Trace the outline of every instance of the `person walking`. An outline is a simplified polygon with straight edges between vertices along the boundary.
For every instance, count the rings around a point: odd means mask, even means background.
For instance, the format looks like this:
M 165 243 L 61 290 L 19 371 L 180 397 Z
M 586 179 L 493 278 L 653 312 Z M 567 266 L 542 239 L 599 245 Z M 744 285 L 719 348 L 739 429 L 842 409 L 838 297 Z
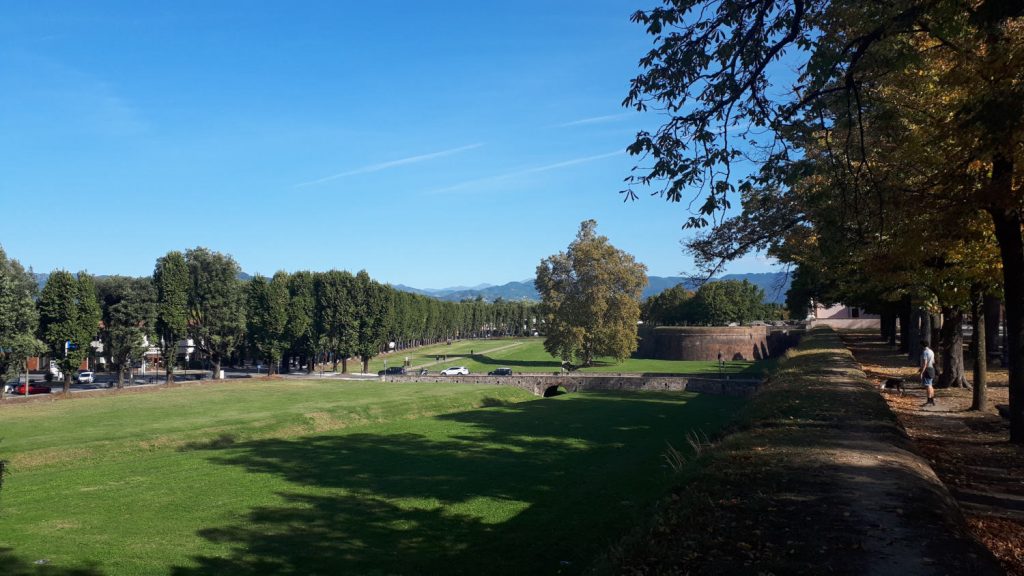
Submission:
M 933 383 L 935 376 L 935 369 L 934 365 L 935 359 L 935 354 L 929 347 L 929 342 L 922 339 L 921 344 L 922 348 L 920 366 L 921 371 L 920 374 L 921 380 L 927 391 L 927 401 L 921 406 L 935 405 L 934 396 L 934 388 Z

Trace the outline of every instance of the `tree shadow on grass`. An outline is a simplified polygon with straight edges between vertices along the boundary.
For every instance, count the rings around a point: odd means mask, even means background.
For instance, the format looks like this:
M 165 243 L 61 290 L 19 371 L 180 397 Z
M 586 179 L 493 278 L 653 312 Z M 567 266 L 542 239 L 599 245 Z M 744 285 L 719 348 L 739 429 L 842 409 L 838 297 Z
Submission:
M 295 490 L 280 494 L 282 505 L 256 507 L 232 526 L 202 529 L 200 536 L 229 548 L 226 555 L 194 558 L 196 566 L 174 568 L 175 576 L 215 574 L 343 574 L 443 573 L 448 574 L 579 573 L 638 517 L 671 480 L 659 464 L 666 439 L 682 444 L 687 422 L 717 426 L 738 403 L 719 399 L 651 394 L 587 394 L 564 400 L 535 401 L 424 419 L 404 428 L 414 431 L 392 434 L 357 433 L 255 441 L 209 447 L 212 462 L 282 477 L 295 485 Z
M 0 548 L 0 574 L 7 576 L 101 576 L 102 572 L 97 567 L 89 565 L 78 567 L 65 567 L 55 566 L 48 563 L 37 564 L 33 562 L 26 561 L 13 555 L 12 550 L 7 548 Z
M 521 370 L 527 368 L 542 368 L 548 370 L 559 370 L 561 365 L 559 361 L 555 360 L 521 360 L 505 358 L 496 358 L 483 354 L 466 355 L 477 363 L 489 366 L 517 368 Z

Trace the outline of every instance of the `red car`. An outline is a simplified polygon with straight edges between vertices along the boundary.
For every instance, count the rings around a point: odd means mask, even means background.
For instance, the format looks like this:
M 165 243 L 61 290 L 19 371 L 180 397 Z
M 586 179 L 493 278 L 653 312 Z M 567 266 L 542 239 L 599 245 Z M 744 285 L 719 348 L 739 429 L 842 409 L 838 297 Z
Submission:
M 29 394 L 49 394 L 51 390 L 50 386 L 45 386 L 32 383 L 28 385 L 28 390 Z M 20 384 L 14 387 L 14 394 L 25 395 L 25 384 Z

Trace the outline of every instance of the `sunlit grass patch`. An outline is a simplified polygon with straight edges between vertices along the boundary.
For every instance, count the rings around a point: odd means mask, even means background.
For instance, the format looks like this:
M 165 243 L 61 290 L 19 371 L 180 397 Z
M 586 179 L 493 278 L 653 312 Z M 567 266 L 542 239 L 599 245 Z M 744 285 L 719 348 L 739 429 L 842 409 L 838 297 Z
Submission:
M 4 438 L 1 457 L 12 461 L 12 472 L 0 498 L 0 549 L 12 549 L 0 559 L 0 573 L 44 558 L 53 574 L 74 566 L 90 566 L 104 575 L 132 574 L 391 573 L 545 573 L 582 571 L 601 549 L 649 511 L 649 506 L 677 479 L 660 456 L 666 441 L 685 448 L 688 429 L 718 430 L 743 401 L 684 393 L 577 393 L 541 400 L 517 388 L 469 385 L 308 382 L 292 387 L 288 381 L 228 383 L 54 403 L 62 406 L 24 404 L 0 409 Z

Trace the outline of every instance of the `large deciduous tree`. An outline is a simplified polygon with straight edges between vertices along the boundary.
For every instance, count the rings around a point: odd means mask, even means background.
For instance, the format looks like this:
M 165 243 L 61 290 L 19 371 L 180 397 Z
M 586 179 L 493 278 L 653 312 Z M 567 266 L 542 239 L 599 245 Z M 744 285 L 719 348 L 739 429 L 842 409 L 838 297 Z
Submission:
M 718 325 L 725 325 L 733 322 L 742 323 L 763 319 L 764 305 L 764 292 L 759 287 L 744 280 L 724 280 L 702 284 L 694 297 L 692 305 L 696 320 L 705 324 Z
M 269 374 L 276 374 L 286 345 L 285 338 L 288 319 L 289 306 L 288 273 L 278 271 L 270 281 L 260 275 L 256 275 L 247 285 L 247 321 L 249 337 L 259 354 L 267 361 Z
M 38 301 L 40 338 L 47 346 L 49 352 L 63 372 L 63 391 L 68 394 L 74 373 L 88 355 L 91 343 L 99 329 L 101 314 L 94 283 L 89 275 L 80 272 L 77 279 L 71 273 L 62 270 L 51 272 Z
M 342 365 L 342 372 L 348 372 L 347 358 L 354 353 L 358 331 L 358 323 L 356 316 L 355 280 L 349 272 L 345 271 L 332 270 L 315 276 L 315 293 L 316 297 L 315 320 L 315 332 L 318 337 L 318 347 L 328 353 L 333 364 L 333 370 L 337 372 L 339 360 Z
M 131 278 L 119 276 L 111 276 L 96 280 L 103 322 L 101 337 L 104 347 L 104 351 L 117 375 L 117 388 L 123 387 L 124 378 L 134 361 L 142 359 L 154 335 L 154 328 L 156 312 L 156 291 L 151 278 Z
M 297 356 L 300 366 L 307 366 L 307 371 L 312 373 L 317 341 L 315 318 L 316 306 L 315 275 L 307 271 L 299 271 L 291 275 L 288 280 L 289 301 L 288 316 L 285 339 L 289 347 L 289 353 L 293 356 Z
M 42 353 L 41 344 L 35 337 L 38 321 L 38 313 L 34 300 L 37 288 L 35 280 L 20 264 L 17 260 L 7 258 L 5 251 L 0 247 L 0 383 L 4 382 L 24 369 L 25 360 L 30 357 Z
M 542 298 L 541 311 L 545 324 L 545 350 L 566 362 L 589 366 L 597 356 L 609 356 L 621 361 L 637 349 L 637 325 L 640 315 L 639 299 L 647 281 L 645 265 L 636 262 L 633 256 L 612 246 L 607 237 L 596 235 L 596 220 L 582 221 L 576 238 L 565 251 L 543 259 L 538 266 L 535 285 Z
M 174 382 L 174 367 L 178 350 L 178 342 L 188 337 L 188 322 L 190 313 L 189 302 L 189 293 L 190 287 L 189 270 L 183 254 L 178 251 L 172 251 L 157 260 L 154 270 L 153 279 L 157 294 L 157 306 L 156 329 L 165 366 L 167 383 Z
M 240 267 L 231 256 L 200 247 L 186 251 L 185 258 L 189 272 L 190 285 L 189 292 L 189 330 L 195 341 L 196 348 L 209 356 L 213 366 L 214 377 L 219 378 L 222 363 L 240 343 L 244 337 L 246 324 L 243 288 L 239 279 Z
M 391 290 L 384 286 L 372 280 L 366 270 L 361 270 L 355 277 L 355 286 L 356 304 L 355 311 L 358 328 L 354 351 L 361 359 L 363 373 L 368 372 L 369 360 L 379 353 L 387 342 L 390 295 Z
M 680 325 L 695 321 L 692 311 L 692 300 L 694 293 L 686 288 L 682 283 L 647 298 L 642 305 L 641 314 L 645 323 L 652 326 L 663 325 Z
M 646 157 L 647 168 L 636 173 L 626 193 L 634 197 L 633 186 L 655 184 L 670 201 L 681 201 L 689 188 L 705 191 L 700 210 L 686 224 L 697 228 L 717 221 L 738 193 L 744 201 L 760 202 L 761 229 L 727 225 L 724 235 L 708 237 L 720 255 L 734 257 L 804 225 L 817 229 L 826 220 L 843 231 L 816 236 L 854 247 L 862 262 L 880 261 L 899 253 L 888 247 L 920 237 L 914 229 L 904 229 L 910 207 L 942 232 L 953 234 L 981 212 L 989 218 L 999 250 L 1005 294 L 1010 385 L 1010 441 L 1024 444 L 1024 169 L 1024 21 L 1024 0 L 861 2 L 857 0 L 672 0 L 663 7 L 633 15 L 656 37 L 656 45 L 641 61 L 644 71 L 634 80 L 625 103 L 641 111 L 653 106 L 667 112 L 667 120 L 655 133 L 639 132 L 629 152 Z M 933 248 L 925 245 L 922 256 L 908 267 L 894 267 L 888 289 L 879 282 L 878 296 L 944 292 L 914 281 L 902 286 L 895 276 L 943 270 L 928 260 Z M 759 171 L 736 170 L 736 161 L 754 157 L 762 163 Z M 807 200 L 829 208 L 807 217 Z M 856 270 L 856 261 L 847 259 L 836 266 Z M 803 188 L 812 195 L 790 193 Z

